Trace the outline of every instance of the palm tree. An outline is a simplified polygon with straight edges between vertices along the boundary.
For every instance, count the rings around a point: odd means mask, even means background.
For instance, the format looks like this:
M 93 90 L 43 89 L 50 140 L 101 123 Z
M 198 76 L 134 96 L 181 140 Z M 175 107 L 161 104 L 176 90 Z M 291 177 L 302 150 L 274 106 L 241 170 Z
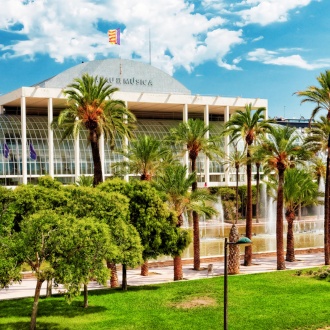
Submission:
M 312 173 L 303 168 L 289 168 L 285 171 L 284 180 L 284 185 L 283 189 L 284 193 L 284 199 L 285 217 L 288 223 L 287 236 L 286 261 L 291 262 L 295 261 L 294 238 L 293 223 L 296 218 L 297 211 L 302 207 L 312 205 L 316 205 L 319 203 L 318 198 L 320 194 L 318 190 L 318 185 L 313 179 Z M 268 182 L 270 187 L 275 188 L 277 184 L 275 180 Z
M 235 179 L 236 183 L 235 190 L 236 209 L 235 216 L 235 220 L 232 225 L 229 235 L 229 242 L 235 242 L 239 239 L 239 235 L 238 228 L 234 225 L 238 223 L 238 217 L 239 211 L 238 213 L 239 205 L 238 201 L 239 199 L 238 189 L 239 181 L 239 168 L 244 164 L 246 164 L 246 155 L 245 150 L 241 151 L 237 149 L 237 143 L 236 143 L 232 152 L 228 155 L 223 164 L 229 168 L 235 168 Z M 240 266 L 240 249 L 238 245 L 231 244 L 229 246 L 228 269 L 228 274 L 238 274 Z
M 290 168 L 285 172 L 284 194 L 285 216 L 288 223 L 287 236 L 287 240 L 286 261 L 290 262 L 295 261 L 294 240 L 293 227 L 293 223 L 297 210 L 304 206 L 311 205 L 317 205 L 319 196 L 318 185 L 313 179 L 310 173 L 305 170 L 301 169 L 294 168 Z
M 321 179 L 326 177 L 326 165 L 324 159 L 327 152 L 328 144 L 328 137 L 330 133 L 330 121 L 324 116 L 320 116 L 318 120 L 312 122 L 310 126 L 307 130 L 307 134 L 304 140 L 304 143 L 307 148 L 315 153 L 315 157 L 312 158 L 311 163 L 311 168 L 312 172 L 316 178 L 319 187 L 320 187 Z M 318 206 L 317 211 L 317 215 L 319 219 L 320 213 L 320 209 Z
M 210 194 L 207 189 L 198 189 L 190 193 L 190 187 L 196 180 L 196 173 L 194 172 L 187 175 L 187 167 L 180 164 L 167 166 L 163 172 L 158 175 L 154 183 L 157 189 L 165 193 L 167 197 L 167 202 L 170 208 L 176 213 L 178 221 L 176 226 L 181 227 L 183 224 L 183 217 L 187 212 L 194 211 L 198 214 L 202 214 L 209 216 L 216 214 L 216 210 L 211 206 L 206 204 L 205 202 L 212 201 L 216 201 L 216 197 Z M 183 278 L 181 254 L 183 251 L 178 250 L 174 258 L 174 280 L 182 280 Z
M 299 163 L 301 163 L 311 155 L 304 147 L 301 142 L 301 139 L 295 128 L 287 126 L 274 125 L 267 136 L 260 145 L 260 149 L 262 150 L 268 167 L 272 170 L 276 172 L 278 177 L 277 198 L 276 234 L 277 254 L 277 269 L 281 270 L 285 269 L 283 234 L 283 217 L 284 195 L 284 176 L 287 169 L 294 166 Z
M 140 175 L 140 179 L 144 181 L 151 181 L 156 173 L 158 173 L 164 166 L 164 165 L 175 161 L 171 157 L 172 154 L 170 149 L 168 148 L 160 141 L 151 136 L 145 135 L 138 135 L 136 139 L 132 141 L 128 147 L 128 150 L 120 153 L 124 156 L 124 160 L 113 165 L 114 170 L 118 174 L 123 174 L 132 173 Z M 145 260 L 141 267 L 141 276 L 148 276 L 148 260 Z
M 247 163 L 246 167 L 247 179 L 247 203 L 246 226 L 246 236 L 251 239 L 252 237 L 252 172 L 251 149 L 252 144 L 271 128 L 271 121 L 265 119 L 265 108 L 260 108 L 255 111 L 252 110 L 252 105 L 250 104 L 245 106 L 245 110 L 240 110 L 235 113 L 225 125 L 224 135 L 231 135 L 231 143 L 242 139 L 245 143 L 247 155 Z M 248 266 L 252 264 L 252 246 L 245 246 L 244 266 Z
M 306 131 L 307 134 L 304 140 L 304 142 L 311 151 L 326 153 L 327 151 L 328 145 L 328 137 L 330 133 L 330 123 L 327 118 L 328 117 L 322 116 L 320 116 L 318 120 L 311 123 L 309 128 Z
M 177 147 L 182 148 L 188 153 L 191 164 L 191 172 L 196 174 L 196 161 L 200 152 L 203 152 L 206 156 L 212 160 L 213 156 L 222 154 L 214 138 L 205 138 L 210 129 L 209 126 L 205 125 L 203 121 L 199 119 L 188 119 L 188 121 L 179 124 L 178 128 L 172 128 L 166 140 L 169 143 Z M 193 233 L 194 255 L 194 270 L 200 270 L 200 245 L 199 222 L 199 217 L 197 212 L 193 210 Z M 197 190 L 197 178 L 192 184 L 192 190 L 193 192 Z
M 235 190 L 236 210 L 235 224 L 239 223 L 238 222 L 238 211 L 239 207 L 238 203 L 238 199 L 239 193 L 238 195 L 239 174 L 239 169 L 242 165 L 246 164 L 246 157 L 245 150 L 241 151 L 237 149 L 237 143 L 234 150 L 226 157 L 226 158 L 223 162 L 223 164 L 229 168 L 235 168 L 236 185 Z
M 262 153 L 259 148 L 258 150 L 257 148 L 256 152 L 253 152 L 252 157 L 252 162 L 255 163 L 256 167 L 256 223 L 259 223 L 260 211 L 260 201 L 259 203 L 260 197 L 259 199 L 260 193 L 260 168 L 263 164 L 264 162 L 264 158 Z
M 63 133 L 62 140 L 72 135 L 76 138 L 82 128 L 88 130 L 88 141 L 91 146 L 94 169 L 94 174 L 93 187 L 103 181 L 102 169 L 99 148 L 99 140 L 102 134 L 104 134 L 105 140 L 109 140 L 111 147 L 114 147 L 116 137 L 126 137 L 131 138 L 133 126 L 132 125 L 135 120 L 134 115 L 125 107 L 125 103 L 120 100 L 112 100 L 112 94 L 118 90 L 107 83 L 106 79 L 102 77 L 93 77 L 85 73 L 81 78 L 77 78 L 64 90 L 64 94 L 68 97 L 68 107 L 60 112 L 57 122 L 54 122 L 52 126 L 64 129 Z
M 320 186 L 321 178 L 324 178 L 326 175 L 326 166 L 322 157 L 318 156 L 314 157 L 313 157 L 311 161 L 311 170 L 315 177 L 317 181 L 318 186 Z
M 303 98 L 301 103 L 311 103 L 315 105 L 311 115 L 311 121 L 320 110 L 327 110 L 327 119 L 330 123 L 330 70 L 326 70 L 325 73 L 321 73 L 317 78 L 318 83 L 320 87 L 314 86 L 310 86 L 305 90 L 296 92 L 295 94 Z M 325 265 L 330 265 L 330 203 L 329 199 L 330 195 L 330 131 L 328 135 L 327 152 L 327 160 L 326 171 L 325 188 L 324 211 L 324 243 Z
M 145 135 L 138 135 L 136 139 L 131 141 L 127 151 L 120 152 L 124 158 L 124 161 L 115 163 L 113 166 L 117 174 L 125 174 L 132 173 L 140 175 L 141 180 L 151 181 L 155 174 L 162 169 L 163 165 L 175 161 L 169 157 L 171 157 L 171 153 L 170 149 L 165 147 L 160 141 L 151 136 Z

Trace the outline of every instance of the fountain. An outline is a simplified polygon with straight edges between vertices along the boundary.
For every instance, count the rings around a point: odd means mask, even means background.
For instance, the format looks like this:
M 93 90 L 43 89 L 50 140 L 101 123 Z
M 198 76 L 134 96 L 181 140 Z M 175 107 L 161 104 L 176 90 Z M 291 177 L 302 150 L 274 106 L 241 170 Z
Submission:
M 211 218 L 212 222 L 212 224 L 215 224 L 219 226 L 220 228 L 220 236 L 223 237 L 224 235 L 224 211 L 221 197 L 219 194 L 217 202 L 214 205 L 214 207 L 218 213 L 218 215 L 216 215 Z
M 220 215 L 211 219 L 206 219 L 200 216 L 200 253 L 201 257 L 221 256 L 224 252 L 224 238 L 229 236 L 230 229 L 232 224 L 224 220 L 224 214 L 221 199 L 215 204 Z M 272 252 L 276 252 L 276 202 L 270 197 L 266 198 L 266 188 L 261 188 L 261 202 L 263 206 L 259 223 L 253 222 L 253 253 Z M 316 213 L 317 209 L 308 208 L 309 215 L 304 216 L 302 220 L 294 220 L 295 249 L 323 247 L 324 243 L 323 226 L 323 218 L 319 218 Z M 183 253 L 182 258 L 193 258 L 193 243 Z M 239 221 L 238 228 L 240 235 L 245 235 L 245 221 Z M 287 227 L 287 222 L 284 216 L 284 232 L 286 237 Z M 185 223 L 188 224 L 188 217 L 185 215 Z M 170 257 L 165 257 L 161 260 L 166 260 Z M 242 248 L 241 253 L 244 253 Z
M 316 206 L 317 210 L 317 219 L 323 219 L 324 217 L 324 206 L 322 205 L 318 205 Z M 319 192 L 324 193 L 325 191 L 325 187 L 324 178 L 322 177 L 320 178 L 319 187 Z M 322 197 L 319 198 L 322 199 Z
M 273 197 L 269 195 L 267 200 L 266 198 L 266 206 L 267 204 L 266 212 L 266 216 L 267 222 L 266 220 L 267 225 L 266 226 L 265 233 L 270 234 L 275 234 L 276 230 L 276 206 L 277 204 Z M 275 193 L 273 191 L 272 195 Z

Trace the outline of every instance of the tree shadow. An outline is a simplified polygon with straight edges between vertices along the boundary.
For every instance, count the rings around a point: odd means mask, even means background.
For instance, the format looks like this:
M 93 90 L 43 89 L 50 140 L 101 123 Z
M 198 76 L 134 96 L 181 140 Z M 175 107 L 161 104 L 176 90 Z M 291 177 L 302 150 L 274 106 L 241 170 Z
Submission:
M 24 317 L 29 317 L 31 314 L 32 309 L 33 299 L 29 298 L 24 298 L 20 299 L 6 300 L 0 301 L 0 318 L 13 317 L 11 316 Z
M 3 330 L 12 330 L 25 329 L 29 329 L 30 327 L 30 322 L 10 322 L 12 323 L 8 323 L 1 325 L 0 323 L 0 328 Z M 63 328 L 63 326 L 59 326 L 58 324 L 54 323 L 39 322 L 37 319 L 37 326 L 38 330 L 68 330 L 71 328 L 67 327 Z
M 91 305 L 87 308 L 83 308 L 83 301 L 74 300 L 70 305 L 64 299 L 64 297 L 54 297 L 51 299 L 44 299 L 39 305 L 38 312 L 38 316 L 46 316 L 44 317 L 53 316 L 58 316 L 66 318 L 73 318 L 77 316 L 83 316 L 92 314 L 101 313 L 107 310 L 107 308 L 103 306 L 95 306 Z M 32 309 L 32 304 L 31 307 Z
M 121 287 L 113 288 L 100 289 L 96 290 L 92 290 L 88 291 L 88 295 L 91 296 L 98 296 L 107 295 L 124 293 L 132 291 L 134 292 L 137 291 L 152 291 L 156 290 L 160 288 L 160 286 L 154 285 L 148 285 L 146 286 L 128 286 L 128 287 L 127 291 L 122 290 L 122 288 Z
M 83 302 L 80 300 L 76 300 L 69 304 L 67 303 L 62 295 L 56 295 L 50 298 L 40 298 L 38 309 L 38 317 L 47 316 L 58 316 L 66 318 L 71 318 L 82 315 L 87 315 L 97 313 L 101 313 L 108 309 L 103 306 L 90 306 L 87 308 L 83 308 Z M 0 318 L 15 317 L 28 317 L 30 318 L 32 310 L 33 302 L 33 298 L 23 298 L 20 299 L 0 301 Z M 14 329 L 20 329 L 18 326 Z

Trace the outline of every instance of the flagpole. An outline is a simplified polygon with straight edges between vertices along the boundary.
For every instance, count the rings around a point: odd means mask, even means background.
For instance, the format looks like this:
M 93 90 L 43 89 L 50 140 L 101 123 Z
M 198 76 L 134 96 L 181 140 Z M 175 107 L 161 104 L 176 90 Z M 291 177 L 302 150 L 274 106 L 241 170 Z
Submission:
M 5 182 L 5 186 L 7 186 L 6 177 L 6 171 L 7 173 L 6 167 L 7 163 L 7 159 L 5 157 L 4 166 L 4 170 Z
M 151 66 L 151 36 L 150 27 L 149 30 L 149 63 Z

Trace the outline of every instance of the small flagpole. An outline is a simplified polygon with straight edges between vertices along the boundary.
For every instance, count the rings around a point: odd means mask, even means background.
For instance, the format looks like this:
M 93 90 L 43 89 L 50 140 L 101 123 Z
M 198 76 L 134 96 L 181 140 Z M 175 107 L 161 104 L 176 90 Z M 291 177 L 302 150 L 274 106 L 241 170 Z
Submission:
M 149 30 L 149 63 L 151 66 L 151 36 L 150 27 Z

